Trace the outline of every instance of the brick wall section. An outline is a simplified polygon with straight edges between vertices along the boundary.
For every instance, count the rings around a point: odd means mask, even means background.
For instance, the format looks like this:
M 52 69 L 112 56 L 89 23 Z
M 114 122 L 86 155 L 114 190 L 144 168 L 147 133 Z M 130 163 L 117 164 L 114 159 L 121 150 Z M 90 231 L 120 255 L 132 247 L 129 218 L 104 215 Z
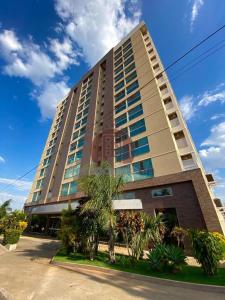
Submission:
M 186 171 L 170 175 L 157 177 L 140 181 L 132 182 L 128 183 L 125 187 L 125 191 L 141 189 L 148 187 L 153 187 L 167 185 L 174 183 L 179 183 L 188 181 L 192 181 L 193 186 L 195 191 L 204 220 L 206 227 L 209 231 L 217 231 L 223 233 L 225 233 L 223 225 L 219 221 L 218 214 L 212 199 L 205 179 L 205 175 L 202 173 L 201 169 L 196 169 L 194 170 Z

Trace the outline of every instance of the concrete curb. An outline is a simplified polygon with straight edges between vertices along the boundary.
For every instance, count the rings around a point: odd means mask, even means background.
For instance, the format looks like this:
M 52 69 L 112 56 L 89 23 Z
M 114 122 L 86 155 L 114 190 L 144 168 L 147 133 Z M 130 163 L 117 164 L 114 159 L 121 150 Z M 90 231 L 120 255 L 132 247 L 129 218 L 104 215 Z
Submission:
M 181 287 L 186 288 L 202 291 L 220 293 L 225 294 L 225 286 L 221 286 L 202 284 L 192 283 L 161 278 L 144 275 L 126 272 L 117 270 L 109 269 L 103 267 L 93 266 L 82 264 L 72 263 L 68 263 L 56 262 L 52 260 L 50 263 L 53 265 L 72 271 L 80 270 L 81 269 L 87 271 L 94 271 L 100 274 L 114 275 L 116 274 L 120 276 L 125 277 L 132 279 L 139 280 L 143 282 L 144 281 L 147 283 L 152 283 L 177 287 Z

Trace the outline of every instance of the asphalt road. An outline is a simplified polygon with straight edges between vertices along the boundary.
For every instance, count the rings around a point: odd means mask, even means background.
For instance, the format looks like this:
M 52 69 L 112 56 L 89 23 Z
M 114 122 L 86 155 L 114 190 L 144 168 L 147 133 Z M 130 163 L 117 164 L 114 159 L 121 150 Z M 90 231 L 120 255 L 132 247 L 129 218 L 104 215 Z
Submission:
M 58 241 L 35 238 L 23 237 L 20 241 L 16 252 L 2 252 L 0 256 L 0 299 L 17 300 L 51 300 L 56 299 L 65 300 L 69 299 L 78 300 L 82 299 L 99 300 L 123 300 L 138 299 L 167 300 L 178 300 L 176 299 L 189 300 L 203 299 L 206 300 L 225 300 L 225 294 L 212 291 L 205 291 L 182 286 L 173 286 L 168 283 L 164 284 L 144 280 L 138 276 L 131 278 L 129 274 L 119 274 L 115 272 L 108 274 L 101 272 L 91 271 L 79 269 L 75 272 L 71 271 L 49 264 L 49 260 L 55 252 L 58 246 Z

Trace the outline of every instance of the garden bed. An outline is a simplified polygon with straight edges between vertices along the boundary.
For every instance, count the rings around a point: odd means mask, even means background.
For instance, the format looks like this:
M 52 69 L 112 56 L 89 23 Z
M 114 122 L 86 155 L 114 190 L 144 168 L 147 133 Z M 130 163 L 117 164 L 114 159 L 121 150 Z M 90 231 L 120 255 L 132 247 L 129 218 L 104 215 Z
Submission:
M 144 275 L 167 279 L 192 283 L 205 284 L 225 286 L 225 268 L 218 268 L 218 274 L 212 277 L 209 277 L 205 275 L 200 267 L 186 266 L 183 267 L 182 272 L 174 274 L 154 272 L 150 270 L 149 264 L 147 260 L 141 260 L 135 264 L 130 262 L 129 257 L 122 255 L 117 255 L 117 262 L 113 265 L 108 263 L 108 254 L 105 252 L 99 252 L 95 260 L 91 261 L 81 254 L 77 253 L 67 255 L 64 250 L 60 250 L 53 259 L 53 262 L 58 262 L 79 264 L 95 266 L 100 267 L 122 271 L 131 273 Z

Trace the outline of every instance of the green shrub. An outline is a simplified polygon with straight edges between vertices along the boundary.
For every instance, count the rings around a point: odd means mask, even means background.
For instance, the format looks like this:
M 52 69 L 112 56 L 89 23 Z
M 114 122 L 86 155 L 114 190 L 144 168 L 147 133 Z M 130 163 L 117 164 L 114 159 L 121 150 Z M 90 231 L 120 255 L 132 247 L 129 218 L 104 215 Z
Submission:
M 16 244 L 19 240 L 21 232 L 20 230 L 16 229 L 6 229 L 4 232 L 3 239 L 3 243 L 4 245 L 9 244 Z
M 182 267 L 185 263 L 186 256 L 181 248 L 171 245 L 162 244 L 158 244 L 149 254 L 149 258 L 150 266 L 153 271 L 157 271 L 161 272 L 166 271 L 171 272 L 175 272 L 180 271 Z
M 212 233 L 205 231 L 194 230 L 190 230 L 189 233 L 192 242 L 193 252 L 194 256 L 201 265 L 202 268 L 205 274 L 209 276 L 213 276 L 217 273 L 218 265 L 219 261 L 224 258 L 222 257 L 224 256 L 223 249 L 220 242 L 219 242 L 217 237 Z

